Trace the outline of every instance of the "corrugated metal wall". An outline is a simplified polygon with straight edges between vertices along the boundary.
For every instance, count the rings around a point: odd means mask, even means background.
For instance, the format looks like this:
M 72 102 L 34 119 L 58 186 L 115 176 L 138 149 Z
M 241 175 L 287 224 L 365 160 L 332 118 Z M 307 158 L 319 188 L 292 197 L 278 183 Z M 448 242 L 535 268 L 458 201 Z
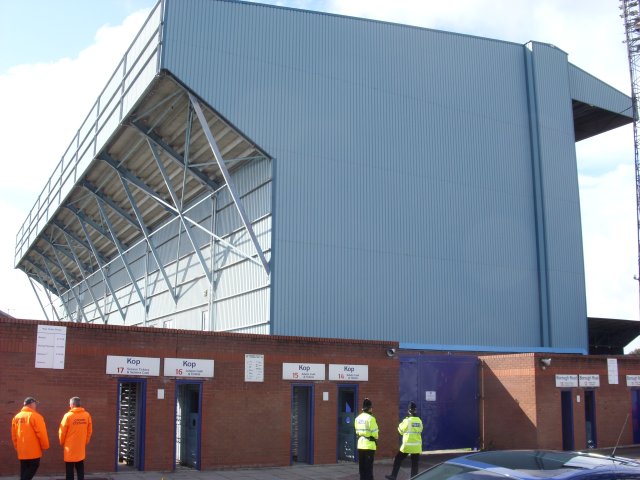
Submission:
M 531 48 L 534 91 L 529 94 L 535 96 L 538 139 L 538 158 L 533 160 L 540 162 L 546 258 L 539 261 L 546 261 L 547 270 L 549 317 L 549 343 L 543 346 L 569 345 L 573 346 L 588 345 L 586 310 L 586 300 L 577 168 L 569 76 L 558 72 L 567 72 L 568 66 L 566 53 L 550 45 L 534 43 Z
M 275 158 L 272 299 L 273 334 L 394 340 L 428 345 L 530 347 L 542 346 L 533 162 L 525 47 L 505 42 L 351 18 L 242 3 L 209 0 L 167 1 L 162 65 Z M 574 147 L 564 131 L 572 126 L 566 60 L 541 52 L 536 59 L 536 87 L 547 89 L 561 82 L 561 92 L 540 92 L 540 116 L 548 115 L 556 123 L 539 136 L 545 170 L 545 205 L 551 293 L 549 302 L 554 348 L 586 348 L 586 315 Z

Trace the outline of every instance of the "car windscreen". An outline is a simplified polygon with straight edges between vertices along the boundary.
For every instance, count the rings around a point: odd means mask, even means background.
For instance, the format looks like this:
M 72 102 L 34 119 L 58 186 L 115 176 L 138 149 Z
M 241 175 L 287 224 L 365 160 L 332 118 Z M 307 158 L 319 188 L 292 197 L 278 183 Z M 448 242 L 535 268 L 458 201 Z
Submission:
M 468 467 L 451 463 L 444 463 L 424 471 L 411 479 L 414 480 L 491 480 L 504 479 L 504 476 L 493 472 Z

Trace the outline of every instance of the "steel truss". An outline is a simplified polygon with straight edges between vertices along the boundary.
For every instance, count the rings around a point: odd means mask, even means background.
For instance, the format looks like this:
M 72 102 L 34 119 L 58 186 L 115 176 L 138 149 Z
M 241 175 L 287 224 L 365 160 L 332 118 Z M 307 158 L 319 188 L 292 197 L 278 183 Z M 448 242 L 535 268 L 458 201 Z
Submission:
M 150 307 L 146 289 L 142 290 L 129 262 L 128 254 L 141 243 L 145 244 L 175 305 L 179 302 L 177 264 L 179 260 L 180 236 L 184 233 L 212 292 L 216 287 L 214 265 L 209 266 L 194 236 L 195 230 L 205 233 L 213 245 L 221 245 L 240 258 L 258 266 L 269 276 L 270 267 L 227 165 L 246 164 L 269 157 L 227 124 L 221 129 L 217 124 L 224 121 L 214 112 L 205 110 L 194 95 L 180 87 L 131 116 L 116 133 L 126 137 L 126 148 L 112 149 L 107 146 L 76 184 L 73 191 L 40 234 L 20 266 L 27 274 L 44 313 L 49 318 L 33 282 L 41 284 L 52 306 L 51 292 L 60 301 L 68 319 L 90 321 L 83 308 L 91 306 L 105 325 L 114 311 L 125 323 L 128 307 L 120 303 L 118 290 L 110 280 L 109 269 L 114 260 L 121 260 L 131 285 L 132 292 L 147 312 Z M 226 188 L 253 246 L 253 253 L 248 253 L 190 217 L 190 212 L 204 202 L 212 200 Z M 176 277 L 172 284 L 153 236 L 174 221 L 178 222 L 178 250 L 176 254 Z M 184 135 L 172 138 L 163 133 L 164 123 L 179 108 L 186 109 L 182 126 L 178 129 Z M 226 134 L 235 136 L 224 149 L 218 143 Z M 102 282 L 106 289 L 103 295 L 95 292 L 93 284 Z M 100 164 L 108 167 L 92 177 L 92 173 Z M 83 292 L 90 294 L 91 302 L 83 302 Z M 62 320 L 54 307 L 53 311 L 57 320 Z M 232 156 L 224 159 L 224 151 Z M 115 190 L 116 183 L 122 187 Z
M 627 47 L 632 93 L 634 150 L 635 179 L 636 183 L 636 218 L 638 250 L 637 264 L 639 274 L 635 277 L 640 288 L 640 172 L 640 145 L 639 116 L 640 86 L 640 8 L 637 0 L 620 0 L 621 17 L 623 18 L 625 29 L 625 42 Z

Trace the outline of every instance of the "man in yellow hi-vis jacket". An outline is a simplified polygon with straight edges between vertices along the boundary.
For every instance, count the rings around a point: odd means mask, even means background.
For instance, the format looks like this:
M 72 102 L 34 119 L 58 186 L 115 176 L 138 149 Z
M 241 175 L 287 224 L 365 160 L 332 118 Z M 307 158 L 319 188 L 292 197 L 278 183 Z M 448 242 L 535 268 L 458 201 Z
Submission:
M 395 458 L 391 475 L 384 476 L 388 480 L 395 480 L 397 476 L 402 462 L 407 455 L 411 455 L 411 477 L 417 475 L 419 468 L 419 460 L 422 449 L 422 441 L 421 434 L 423 430 L 423 424 L 419 416 L 416 415 L 416 404 L 410 401 L 408 409 L 408 416 L 404 418 L 398 427 L 399 434 L 402 435 L 402 444 Z
M 356 417 L 354 425 L 356 434 L 358 438 L 357 447 L 358 452 L 360 480 L 373 480 L 373 469 L 374 457 L 377 446 L 377 442 L 379 430 L 375 417 L 371 413 L 372 407 L 372 403 L 370 399 L 366 398 L 363 400 L 362 413 Z

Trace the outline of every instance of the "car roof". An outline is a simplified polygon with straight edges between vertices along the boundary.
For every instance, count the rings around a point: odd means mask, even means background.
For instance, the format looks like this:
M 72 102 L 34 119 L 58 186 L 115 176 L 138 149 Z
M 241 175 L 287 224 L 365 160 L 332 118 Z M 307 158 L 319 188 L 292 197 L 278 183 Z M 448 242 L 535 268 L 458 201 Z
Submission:
M 609 457 L 601 455 L 578 452 L 543 450 L 502 450 L 500 451 L 487 451 L 473 453 L 452 459 L 444 463 L 452 463 L 492 472 L 492 473 L 520 479 L 532 479 L 549 478 L 562 479 L 587 477 L 597 469 L 598 474 L 613 470 L 618 474 L 635 474 L 640 479 L 640 463 L 626 458 Z

